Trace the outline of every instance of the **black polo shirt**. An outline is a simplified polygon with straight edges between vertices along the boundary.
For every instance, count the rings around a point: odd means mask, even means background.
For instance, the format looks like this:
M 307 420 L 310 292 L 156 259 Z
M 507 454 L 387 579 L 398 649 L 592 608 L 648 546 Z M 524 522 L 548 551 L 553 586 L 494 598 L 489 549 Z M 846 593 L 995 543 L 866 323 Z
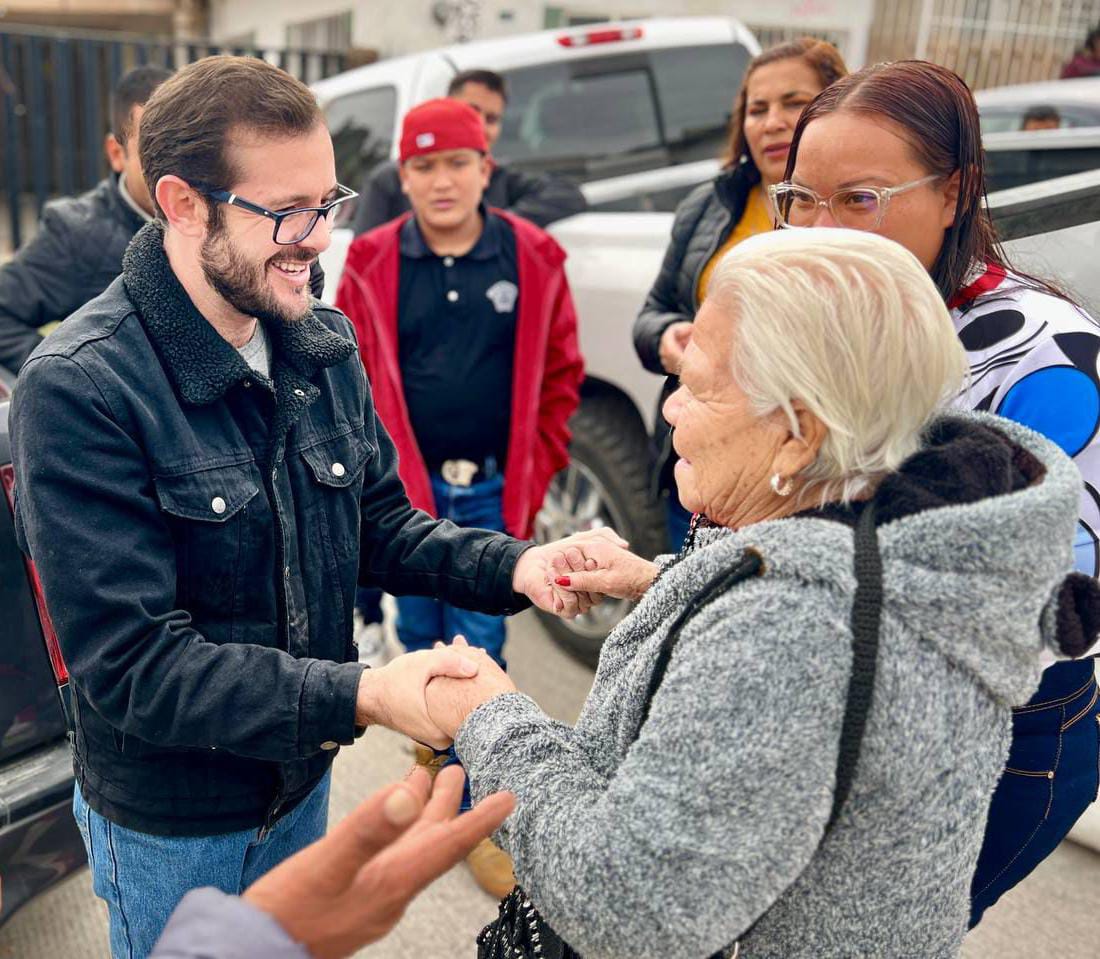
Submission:
M 510 421 L 515 333 L 518 305 L 518 281 L 514 233 L 509 224 L 482 207 L 483 231 L 475 246 L 463 256 L 437 256 L 427 245 L 413 216 L 401 229 L 398 310 L 399 358 L 407 406 L 418 444 L 429 469 L 437 470 L 445 460 L 462 458 L 480 462 L 495 456 L 502 470 L 507 455 Z

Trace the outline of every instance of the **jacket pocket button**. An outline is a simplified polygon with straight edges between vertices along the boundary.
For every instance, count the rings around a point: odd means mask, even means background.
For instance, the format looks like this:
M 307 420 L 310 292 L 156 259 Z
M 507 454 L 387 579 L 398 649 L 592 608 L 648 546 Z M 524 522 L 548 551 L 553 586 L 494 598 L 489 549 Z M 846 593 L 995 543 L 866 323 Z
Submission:
M 339 477 L 343 477 L 347 471 L 341 462 L 336 462 L 331 465 L 331 471 L 334 476 Z
M 222 497 L 218 496 L 213 499 L 211 503 L 211 508 L 214 513 L 218 515 L 225 513 L 227 506 L 226 502 Z
M 331 741 L 326 741 L 321 744 L 321 749 L 330 751 L 338 747 L 338 743 Z

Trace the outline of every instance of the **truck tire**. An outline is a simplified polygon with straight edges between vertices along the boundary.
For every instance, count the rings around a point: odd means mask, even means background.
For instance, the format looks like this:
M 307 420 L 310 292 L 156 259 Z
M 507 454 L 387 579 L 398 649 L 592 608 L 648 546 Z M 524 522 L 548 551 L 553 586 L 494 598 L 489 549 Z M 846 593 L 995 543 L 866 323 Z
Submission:
M 571 464 L 554 477 L 536 521 L 535 540 L 548 543 L 573 533 L 608 525 L 630 542 L 632 551 L 649 559 L 668 548 L 664 511 L 651 495 L 648 438 L 632 403 L 624 397 L 603 395 L 584 398 L 572 421 Z M 608 599 L 585 615 L 570 621 L 539 611 L 540 621 L 553 639 L 581 661 L 595 667 L 604 639 L 633 606 L 629 601 Z

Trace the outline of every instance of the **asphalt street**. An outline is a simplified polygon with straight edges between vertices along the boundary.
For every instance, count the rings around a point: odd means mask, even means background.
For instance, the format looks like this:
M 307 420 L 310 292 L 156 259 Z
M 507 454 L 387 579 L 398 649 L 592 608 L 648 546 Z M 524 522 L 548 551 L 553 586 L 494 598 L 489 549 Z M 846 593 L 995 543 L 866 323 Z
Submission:
M 981 926 L 965 940 L 962 959 L 1007 959 L 1038 956 L 1065 959 L 1093 959 L 1100 954 L 1100 856 L 1068 841 L 1031 876 L 988 912 Z M 390 937 L 358 953 L 359 959 L 474 959 L 476 934 L 496 913 L 496 903 L 479 890 L 464 867 L 456 868 L 415 901 Z M 106 959 L 106 913 L 91 892 L 87 871 L 81 872 L 25 908 L 0 931 L 0 959 Z M 560 650 L 548 637 L 531 613 L 513 619 L 507 653 L 514 680 L 552 715 L 568 721 L 576 719 L 593 673 Z M 384 730 L 370 730 L 355 747 L 343 750 L 336 762 L 330 821 L 341 819 L 356 802 L 382 784 L 403 775 L 412 761 L 404 739 Z

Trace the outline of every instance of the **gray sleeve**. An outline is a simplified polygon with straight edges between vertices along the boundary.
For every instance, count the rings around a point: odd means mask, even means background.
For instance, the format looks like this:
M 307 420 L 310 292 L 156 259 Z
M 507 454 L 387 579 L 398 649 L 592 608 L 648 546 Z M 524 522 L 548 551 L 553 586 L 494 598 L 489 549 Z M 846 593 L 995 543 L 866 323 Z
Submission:
M 614 749 L 623 712 L 641 708 L 642 687 L 633 703 L 603 704 L 604 725 L 589 723 L 574 739 L 550 722 L 531 700 L 518 693 L 497 697 L 473 712 L 459 732 L 455 744 L 478 798 L 504 788 L 517 794 L 517 808 L 500 832 L 514 858 L 517 878 L 552 927 L 585 959 L 629 955 L 638 959 L 711 954 L 735 942 L 802 872 L 818 847 L 830 811 L 849 657 L 846 620 L 822 588 L 787 587 L 781 599 L 765 580 L 738 587 L 736 606 L 728 596 L 705 609 L 686 627 L 641 733 L 613 774 L 607 777 L 591 759 L 599 748 Z M 801 636 L 798 649 L 760 638 Z
M 214 888 L 204 888 L 190 891 L 181 901 L 171 916 L 149 959 L 311 959 L 305 947 L 293 941 L 272 916 L 252 906 L 239 897 L 228 895 Z

